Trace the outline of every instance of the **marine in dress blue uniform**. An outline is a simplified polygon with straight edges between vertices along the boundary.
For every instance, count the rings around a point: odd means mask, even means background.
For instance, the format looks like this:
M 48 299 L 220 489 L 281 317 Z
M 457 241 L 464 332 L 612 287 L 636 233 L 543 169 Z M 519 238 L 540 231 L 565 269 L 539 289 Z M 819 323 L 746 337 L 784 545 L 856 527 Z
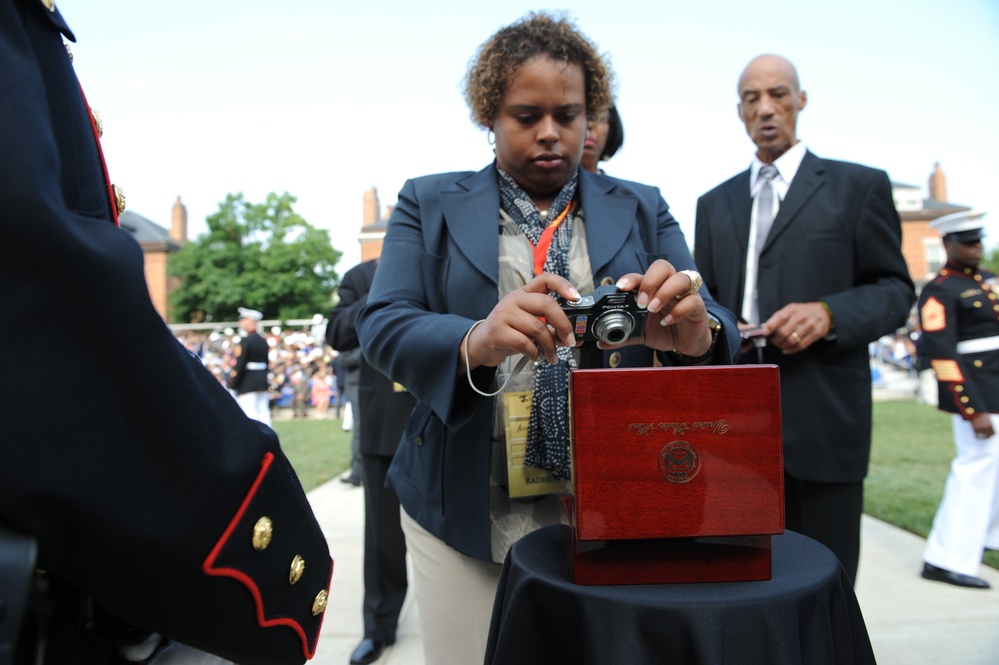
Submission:
M 938 383 L 938 408 L 952 414 L 954 439 L 957 451 L 924 553 L 923 577 L 965 587 L 987 589 L 989 584 L 977 576 L 984 548 L 999 549 L 999 435 L 999 324 L 999 285 L 995 273 L 980 268 L 983 231 L 980 212 L 961 212 L 939 218 L 930 225 L 941 232 L 948 258 L 947 265 L 923 288 L 919 301 L 920 318 L 926 352 Z
M 101 156 L 98 121 L 85 100 L 63 39 L 75 39 L 52 0 L 0 0 L 0 308 L 2 312 L 0 381 L 6 388 L 0 407 L 0 528 L 30 537 L 38 545 L 32 604 L 24 615 L 0 597 L 0 643 L 11 620 L 20 622 L 15 644 L 0 644 L 0 659 L 21 663 L 123 663 L 196 650 L 244 664 L 300 664 L 315 652 L 333 568 L 327 544 L 302 489 L 272 430 L 247 418 L 210 372 L 177 342 L 150 302 L 139 244 L 115 223 L 123 197 L 115 196 Z M 53 414 L 48 395 L 55 382 L 80 386 Z
M 236 350 L 236 362 L 231 372 L 229 386 L 235 392 L 237 400 L 244 412 L 250 417 L 269 426 L 271 425 L 268 370 L 269 348 L 266 340 L 256 332 L 257 323 L 263 318 L 263 314 L 256 310 L 245 308 L 238 308 L 240 319 L 239 323 L 245 334 Z

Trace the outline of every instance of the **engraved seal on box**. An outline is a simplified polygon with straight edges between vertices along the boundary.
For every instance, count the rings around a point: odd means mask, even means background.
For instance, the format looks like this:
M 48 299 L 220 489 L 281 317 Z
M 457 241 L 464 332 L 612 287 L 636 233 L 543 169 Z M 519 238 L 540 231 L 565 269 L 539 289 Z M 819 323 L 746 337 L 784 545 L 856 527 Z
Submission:
M 659 469 L 664 478 L 673 483 L 682 484 L 690 481 L 697 475 L 700 469 L 700 458 L 695 448 L 690 444 L 684 441 L 677 440 L 666 444 L 662 449 L 658 458 Z

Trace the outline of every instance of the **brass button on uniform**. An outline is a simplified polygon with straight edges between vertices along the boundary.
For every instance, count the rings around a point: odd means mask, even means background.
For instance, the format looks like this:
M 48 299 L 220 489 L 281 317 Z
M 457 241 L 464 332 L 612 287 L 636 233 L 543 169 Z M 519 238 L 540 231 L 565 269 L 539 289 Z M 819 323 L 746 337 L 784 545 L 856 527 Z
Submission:
M 970 401 L 970 398 L 966 397 L 968 396 L 964 396 L 960 398 L 961 403 L 966 404 Z
M 268 547 L 273 537 L 273 525 L 270 518 L 264 516 L 259 519 L 254 526 L 253 530 L 252 543 L 255 550 L 262 551 Z
M 126 198 L 123 189 L 116 185 L 112 185 L 117 213 L 120 215 L 125 211 L 126 205 Z
M 973 365 L 977 368 L 979 368 L 983 367 L 983 363 L 980 359 L 973 361 Z
M 73 57 L 73 52 L 71 46 L 69 42 L 65 40 L 63 40 L 63 44 L 67 52 L 70 61 L 72 61 L 74 56 Z
M 965 413 L 969 415 L 973 415 L 975 412 L 976 411 L 972 408 L 966 408 L 965 411 Z
M 301 579 L 304 572 L 305 566 L 304 560 L 300 555 L 296 555 L 291 563 L 289 575 L 289 583 L 294 584 Z
M 41 0 L 42 4 L 51 12 L 55 12 L 56 8 L 54 0 Z
M 99 112 L 95 109 L 91 108 L 90 110 L 96 129 L 98 138 L 103 138 L 103 126 L 101 116 Z
M 605 277 L 601 279 L 600 284 L 602 286 L 606 286 L 611 285 L 617 283 L 610 277 Z
M 959 393 L 962 392 L 963 392 L 964 389 L 962 385 L 957 385 L 959 386 L 955 386 L 954 390 Z
M 615 351 L 609 356 L 608 363 L 611 368 L 617 368 L 620 364 L 621 360 L 621 356 L 620 352 Z
M 982 303 L 979 301 L 975 301 L 974 303 L 974 307 L 976 308 L 980 308 L 982 307 Z
M 323 613 L 326 608 L 328 599 L 328 595 L 326 590 L 322 590 L 317 594 L 312 609 L 313 616 L 317 616 L 322 613 Z
M 421 446 L 424 444 L 424 437 L 422 435 L 415 437 L 415 441 L 416 445 Z

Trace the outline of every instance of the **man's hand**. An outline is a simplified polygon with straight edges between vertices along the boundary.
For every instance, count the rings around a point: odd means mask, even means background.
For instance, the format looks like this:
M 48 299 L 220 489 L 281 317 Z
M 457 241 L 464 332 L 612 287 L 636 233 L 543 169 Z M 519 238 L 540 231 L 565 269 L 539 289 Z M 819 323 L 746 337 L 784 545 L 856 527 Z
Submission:
M 991 417 L 989 413 L 979 413 L 972 417 L 971 422 L 976 438 L 981 439 L 988 439 L 995 435 L 995 431 L 992 425 Z
M 829 312 L 820 302 L 811 302 L 807 303 L 790 303 L 773 314 L 763 325 L 768 333 L 769 342 L 779 348 L 786 354 L 794 354 L 802 351 L 829 334 L 832 322 Z

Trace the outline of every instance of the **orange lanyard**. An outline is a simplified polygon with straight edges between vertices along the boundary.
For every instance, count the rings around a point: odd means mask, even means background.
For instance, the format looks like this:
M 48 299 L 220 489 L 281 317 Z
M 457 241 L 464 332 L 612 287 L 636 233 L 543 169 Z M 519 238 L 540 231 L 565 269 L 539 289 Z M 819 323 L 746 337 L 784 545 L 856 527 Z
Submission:
M 551 243 L 555 232 L 561 223 L 565 220 L 573 205 L 574 201 L 571 201 L 562 212 L 559 216 L 554 219 L 546 228 L 539 239 L 538 243 L 534 248 L 534 276 L 540 275 L 544 270 L 544 266 Z

